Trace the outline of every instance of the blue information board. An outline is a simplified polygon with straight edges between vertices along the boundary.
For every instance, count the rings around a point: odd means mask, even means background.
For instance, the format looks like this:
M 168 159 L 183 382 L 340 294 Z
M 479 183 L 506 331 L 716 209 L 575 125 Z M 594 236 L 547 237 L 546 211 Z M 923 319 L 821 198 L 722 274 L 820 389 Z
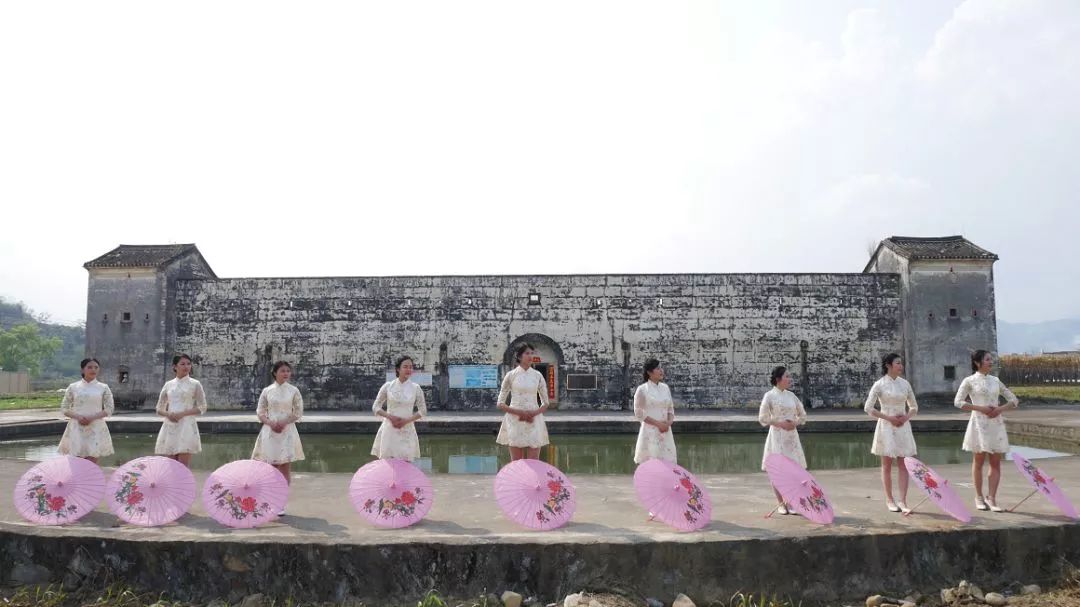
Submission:
M 449 387 L 461 389 L 484 389 L 499 388 L 498 365 L 449 365 Z

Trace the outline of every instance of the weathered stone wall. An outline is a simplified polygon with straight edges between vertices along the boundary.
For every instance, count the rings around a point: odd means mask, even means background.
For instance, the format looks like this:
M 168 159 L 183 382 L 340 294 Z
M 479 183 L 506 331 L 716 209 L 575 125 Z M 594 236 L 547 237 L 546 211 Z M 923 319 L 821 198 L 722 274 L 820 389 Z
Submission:
M 756 404 L 767 387 L 767 372 L 777 364 L 788 364 L 797 378 L 796 391 L 810 407 L 860 401 L 874 379 L 881 354 L 902 347 L 899 276 L 892 274 L 734 274 L 726 275 L 628 275 L 327 278 L 180 280 L 175 287 L 175 349 L 193 354 L 213 407 L 252 407 L 260 389 L 270 382 L 269 369 L 274 359 L 287 359 L 295 365 L 295 380 L 310 408 L 367 409 L 395 356 L 404 353 L 413 356 L 420 367 L 434 374 L 433 386 L 426 390 L 432 409 L 491 408 L 495 390 L 450 390 L 446 366 L 458 364 L 501 364 L 506 371 L 510 346 L 524 337 L 534 342 L 557 369 L 556 396 L 560 407 L 625 407 L 640 378 L 640 366 L 648 356 L 661 359 L 678 406 L 712 407 Z M 597 390 L 567 391 L 564 379 L 568 373 L 597 374 Z M 538 305 L 530 305 L 530 294 L 540 297 Z

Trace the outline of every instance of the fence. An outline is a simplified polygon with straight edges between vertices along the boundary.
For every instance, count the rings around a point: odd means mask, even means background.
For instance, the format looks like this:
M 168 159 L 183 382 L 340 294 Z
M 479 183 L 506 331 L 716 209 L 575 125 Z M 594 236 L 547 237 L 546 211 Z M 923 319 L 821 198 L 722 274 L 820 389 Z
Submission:
M 1080 384 L 1080 355 L 1064 354 L 1066 355 L 1006 355 L 1001 358 L 1001 367 L 1000 376 L 1003 382 L 1009 385 L 1045 385 Z
M 30 392 L 30 377 L 28 373 L 24 372 L 10 372 L 0 371 L 0 394 L 24 394 Z

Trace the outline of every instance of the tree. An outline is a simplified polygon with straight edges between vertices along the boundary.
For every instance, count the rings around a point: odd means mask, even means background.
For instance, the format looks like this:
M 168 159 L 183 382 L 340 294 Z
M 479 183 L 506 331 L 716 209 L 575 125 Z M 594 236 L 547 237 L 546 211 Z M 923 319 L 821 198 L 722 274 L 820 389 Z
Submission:
M 6 331 L 0 329 L 0 369 L 12 372 L 22 370 L 28 371 L 33 375 L 39 374 L 43 361 L 50 359 L 63 345 L 62 340 L 56 337 L 45 337 L 39 334 L 38 325 L 28 323 L 14 326 Z

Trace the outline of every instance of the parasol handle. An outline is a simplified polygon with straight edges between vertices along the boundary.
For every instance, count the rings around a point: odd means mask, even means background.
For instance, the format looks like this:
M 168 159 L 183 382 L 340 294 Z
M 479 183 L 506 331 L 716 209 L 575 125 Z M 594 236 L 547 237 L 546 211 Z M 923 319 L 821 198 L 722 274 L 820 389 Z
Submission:
M 920 507 L 923 504 L 929 499 L 929 495 L 927 495 L 913 508 L 908 512 L 903 514 L 904 517 L 909 516 L 914 513 L 916 509 Z
M 1013 507 L 1008 509 L 1009 513 L 1015 511 L 1019 506 L 1036 493 L 1038 492 L 1037 488 L 1030 493 Z
M 763 518 L 767 519 L 771 518 L 779 509 L 782 506 L 778 505 L 773 509 Z

